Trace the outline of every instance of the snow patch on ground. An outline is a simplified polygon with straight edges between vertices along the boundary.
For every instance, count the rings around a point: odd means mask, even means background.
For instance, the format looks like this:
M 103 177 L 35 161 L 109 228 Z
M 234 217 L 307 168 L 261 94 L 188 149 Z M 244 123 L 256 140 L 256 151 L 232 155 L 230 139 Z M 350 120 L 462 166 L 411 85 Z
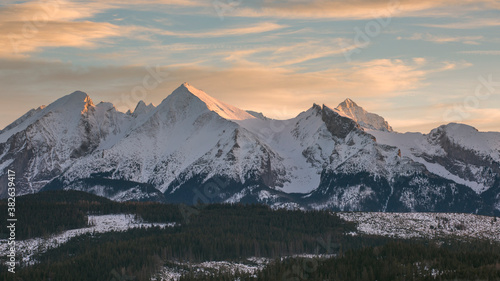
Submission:
M 217 261 L 208 261 L 200 263 L 188 263 L 174 262 L 178 267 L 173 267 L 165 266 L 156 274 L 151 279 L 151 281 L 174 281 L 179 280 L 182 275 L 190 272 L 186 269 L 191 267 L 191 271 L 203 275 L 209 275 L 215 273 L 227 272 L 233 274 L 239 271 L 239 272 L 253 274 L 263 269 L 272 259 L 257 257 L 251 257 L 241 262 Z
M 444 213 L 390 213 L 368 212 L 347 212 L 343 213 L 337 213 L 341 218 L 348 221 L 357 223 L 358 232 L 365 234 L 386 236 L 390 237 L 407 239 L 414 238 L 442 238 L 451 236 L 461 238 L 475 238 L 491 240 L 500 242 L 500 220 L 492 217 L 483 216 L 468 214 Z

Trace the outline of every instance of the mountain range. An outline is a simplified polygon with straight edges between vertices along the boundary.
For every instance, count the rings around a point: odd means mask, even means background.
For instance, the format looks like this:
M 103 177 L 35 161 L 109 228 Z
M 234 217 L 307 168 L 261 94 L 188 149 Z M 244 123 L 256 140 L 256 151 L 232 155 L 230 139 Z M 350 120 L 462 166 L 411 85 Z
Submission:
M 290 120 L 275 120 L 255 111 L 245 111 L 218 100 L 184 82 L 157 106 L 139 101 L 134 111 L 120 112 L 110 103 L 95 104 L 87 94 L 79 91 L 63 97 L 48 105 L 31 110 L 0 131 L 0 182 L 8 183 L 7 170 L 15 170 L 17 195 L 57 189 L 72 189 L 85 191 L 120 201 L 135 200 L 193 204 L 214 202 L 243 203 L 264 203 L 276 207 L 354 211 L 405 212 L 457 212 L 496 215 L 500 214 L 500 132 L 480 132 L 469 125 L 452 123 L 431 130 L 428 134 L 395 132 L 383 117 L 368 112 L 348 98 L 335 108 L 316 104 Z M 7 185 L 0 185 L 0 197 L 7 197 Z

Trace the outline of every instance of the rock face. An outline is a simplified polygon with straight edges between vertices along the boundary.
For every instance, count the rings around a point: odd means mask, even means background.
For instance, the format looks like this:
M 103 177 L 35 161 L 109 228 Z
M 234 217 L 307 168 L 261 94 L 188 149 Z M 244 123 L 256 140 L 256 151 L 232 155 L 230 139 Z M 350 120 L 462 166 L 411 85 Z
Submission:
M 120 113 L 109 103 L 94 104 L 86 94 L 79 92 L 66 96 L 47 106 L 30 111 L 0 132 L 0 180 L 6 182 L 7 169 L 16 170 L 17 192 L 23 194 L 52 189 L 77 189 L 105 196 L 114 200 L 148 200 L 194 204 L 198 202 L 259 202 L 274 206 L 339 210 L 388 211 L 447 211 L 492 214 L 500 212 L 499 165 L 500 133 L 482 133 L 467 125 L 451 124 L 437 128 L 427 135 L 395 133 L 382 117 L 365 111 L 348 99 L 335 108 L 317 105 L 289 120 L 274 120 L 253 112 L 247 112 L 222 102 L 185 83 L 155 107 L 140 101 L 133 112 Z M 0 195 L 5 196 L 6 189 L 0 186 Z

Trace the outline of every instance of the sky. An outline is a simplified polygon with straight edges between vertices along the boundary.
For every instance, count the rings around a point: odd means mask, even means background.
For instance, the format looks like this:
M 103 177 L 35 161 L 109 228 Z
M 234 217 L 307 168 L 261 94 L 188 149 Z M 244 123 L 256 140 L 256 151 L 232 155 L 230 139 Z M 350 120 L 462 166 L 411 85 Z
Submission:
M 0 128 L 5 127 L 30 109 L 49 104 L 58 98 L 78 90 L 86 92 L 96 104 L 101 101 L 112 102 L 118 110 L 134 109 L 140 100 L 157 105 L 184 81 L 218 99 L 243 109 L 258 111 L 269 117 L 280 119 L 290 118 L 309 108 L 315 103 L 335 107 L 348 97 L 367 110 L 383 116 L 395 130 L 400 132 L 415 131 L 426 133 L 438 126 L 452 122 L 469 124 L 482 131 L 500 131 L 500 1 L 488 0 L 288 0 L 141 0 L 81 1 L 59 0 L 21 1 L 2 0 L 0 7 Z

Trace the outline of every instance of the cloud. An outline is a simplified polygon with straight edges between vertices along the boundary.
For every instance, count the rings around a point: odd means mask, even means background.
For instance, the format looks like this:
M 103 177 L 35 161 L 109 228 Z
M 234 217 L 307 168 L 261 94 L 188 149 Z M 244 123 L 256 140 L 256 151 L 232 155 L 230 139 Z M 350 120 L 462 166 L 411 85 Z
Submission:
M 212 4 L 208 1 L 196 0 L 131 0 L 133 1 L 125 0 L 108 0 L 107 3 L 110 3 L 124 5 L 139 5 L 160 4 L 172 6 L 185 6 L 192 7 L 209 6 Z
M 332 0 L 303 0 L 285 1 L 263 0 L 259 7 L 239 7 L 232 12 L 229 16 L 264 17 L 297 18 L 317 18 L 340 19 L 368 19 L 380 17 L 401 17 L 440 16 L 444 15 L 455 16 L 466 13 L 472 10 L 481 10 L 498 9 L 499 5 L 489 0 L 481 0 L 477 1 L 467 0 L 440 0 L 436 1 L 428 0 L 360 0 L 354 1 Z
M 420 40 L 437 43 L 443 44 L 444 43 L 456 42 L 464 44 L 473 45 L 480 45 L 479 41 L 483 41 L 483 36 L 439 36 L 433 35 L 429 33 L 416 33 L 409 37 L 398 37 L 397 40 Z
M 106 22 L 96 22 L 81 20 L 90 17 L 110 7 L 106 4 L 98 4 L 92 3 L 84 4 L 80 4 L 59 0 L 58 1 L 36 2 L 30 2 L 22 4 L 0 7 L 0 57 L 21 57 L 37 51 L 44 47 L 79 47 L 88 48 L 96 46 L 96 40 L 114 36 L 122 36 L 127 33 L 123 28 Z
M 473 116 L 467 120 L 466 123 L 473 124 L 477 127 L 484 131 L 496 131 L 496 132 L 500 131 L 500 111 L 496 108 L 480 108 L 469 111 L 469 113 Z
M 29 21 L 36 25 L 42 25 L 49 21 L 69 21 L 78 19 L 89 18 L 96 14 L 112 7 L 110 4 L 103 4 L 95 2 L 79 3 L 63 0 L 54 0 L 52 1 L 33 1 L 20 4 L 15 4 L 0 6 L 0 16 L 1 22 L 6 22 Z
M 110 37 L 123 35 L 123 30 L 112 24 L 106 23 L 84 22 L 52 22 L 48 23 L 42 28 L 33 29 L 31 33 L 12 33 L 7 31 L 25 24 L 22 22 L 9 22 L 0 24 L 0 44 L 5 47 L 0 49 L 0 56 L 6 57 L 13 56 L 21 56 L 28 53 L 35 52 L 44 47 L 67 47 L 90 48 L 96 46 L 96 40 Z
M 414 89 L 422 86 L 422 82 L 428 73 L 421 66 L 425 63 L 418 59 L 408 62 L 397 59 L 378 59 L 367 62 L 359 63 L 354 69 L 350 76 L 370 84 L 370 92 L 374 93 L 383 93 L 386 95 L 397 95 L 401 92 Z
M 485 18 L 474 18 L 476 19 L 464 20 L 459 22 L 455 22 L 442 24 L 417 24 L 420 26 L 436 28 L 451 29 L 477 29 L 487 27 L 491 27 L 500 26 L 500 19 L 496 18 L 491 19 Z
M 181 32 L 168 31 L 155 29 L 148 29 L 151 31 L 160 34 L 170 36 L 189 38 L 205 38 L 216 37 L 237 36 L 241 36 L 245 35 L 262 33 L 282 29 L 287 27 L 286 25 L 282 25 L 270 22 L 264 22 L 248 26 L 234 28 L 215 30 L 197 33 Z
M 458 53 L 466 54 L 470 54 L 487 55 L 500 55 L 500 50 L 474 50 L 470 51 L 461 51 Z
M 251 65 L 260 65 L 268 67 L 278 67 L 293 66 L 322 58 L 321 63 L 330 64 L 326 59 L 335 56 L 342 56 L 351 49 L 356 48 L 355 44 L 347 44 L 343 38 L 318 38 L 296 43 L 284 44 L 277 43 L 274 45 L 245 46 L 241 46 L 236 50 L 226 50 L 218 52 L 214 52 L 212 55 L 224 57 L 224 60 L 235 63 Z

